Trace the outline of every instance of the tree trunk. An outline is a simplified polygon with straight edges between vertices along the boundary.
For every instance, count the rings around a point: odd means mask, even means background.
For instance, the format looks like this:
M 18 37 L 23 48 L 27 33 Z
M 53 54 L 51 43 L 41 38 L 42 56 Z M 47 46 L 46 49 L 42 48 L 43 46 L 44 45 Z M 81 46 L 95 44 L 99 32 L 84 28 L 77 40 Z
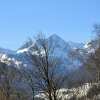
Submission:
M 7 92 L 6 96 L 6 100 L 10 100 L 10 94 Z
M 34 100 L 34 96 L 35 96 L 34 92 L 34 88 L 32 86 L 32 96 L 33 94 L 32 100 Z
M 98 71 L 97 70 L 96 78 L 96 82 L 99 83 L 100 79 L 100 72 Z
M 54 90 L 54 100 L 57 100 L 56 92 Z
M 50 92 L 49 95 L 49 100 L 52 100 L 52 96 Z
M 98 84 L 100 81 L 100 70 L 98 73 Z
M 52 97 L 52 93 L 51 88 L 49 83 L 48 89 L 48 93 L 49 97 L 48 95 L 49 99 L 49 100 L 53 100 Z

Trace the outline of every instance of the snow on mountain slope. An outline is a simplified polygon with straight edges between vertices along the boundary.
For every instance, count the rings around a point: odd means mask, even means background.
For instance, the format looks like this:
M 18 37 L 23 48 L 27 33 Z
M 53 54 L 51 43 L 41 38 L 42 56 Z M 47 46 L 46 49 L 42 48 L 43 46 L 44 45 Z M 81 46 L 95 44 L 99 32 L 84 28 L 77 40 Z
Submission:
M 62 38 L 55 34 L 51 35 L 48 39 L 47 37 L 47 40 L 50 46 L 51 45 L 55 47 L 55 49 L 56 53 L 60 53 L 65 51 L 66 52 L 71 50 L 69 49 L 78 48 L 83 48 L 84 44 L 80 43 L 76 43 L 69 41 L 71 42 L 67 42 L 62 39 Z M 27 52 L 31 49 L 34 48 L 35 42 L 31 41 L 33 40 L 29 40 L 25 43 L 23 43 L 25 44 L 21 46 L 17 51 L 17 53 L 22 53 Z
M 17 54 L 21 53 L 28 52 L 28 48 L 24 48 L 24 49 L 19 50 L 18 49 Z
M 87 52 L 88 54 L 93 53 L 94 53 L 96 48 L 93 48 L 91 42 L 92 41 L 88 41 L 84 46 L 84 48 Z
M 76 48 L 84 48 L 84 45 L 81 43 L 67 42 L 62 39 L 62 38 L 55 34 L 53 35 L 48 38 L 47 39 L 48 43 L 53 46 L 55 47 L 55 48 L 54 52 L 57 57 L 58 57 L 64 62 L 60 70 L 64 71 L 64 70 L 66 67 L 66 65 L 70 67 L 67 67 L 67 69 L 71 67 L 74 67 L 75 68 L 74 64 L 73 66 L 71 61 L 68 56 L 68 55 L 70 52 L 71 51 L 75 49 Z M 16 66 L 17 64 L 17 66 L 21 64 L 21 63 L 26 66 L 28 67 L 31 66 L 29 59 L 29 57 L 27 57 L 27 53 L 31 51 L 33 51 L 33 54 L 36 54 L 36 50 L 35 52 L 34 47 L 36 43 L 37 42 L 33 42 L 30 38 L 28 41 L 24 43 L 25 44 L 21 46 L 16 52 L 14 51 L 4 49 L 0 49 L 0 54 L 7 55 L 7 58 L 13 61 L 13 63 L 14 61 Z

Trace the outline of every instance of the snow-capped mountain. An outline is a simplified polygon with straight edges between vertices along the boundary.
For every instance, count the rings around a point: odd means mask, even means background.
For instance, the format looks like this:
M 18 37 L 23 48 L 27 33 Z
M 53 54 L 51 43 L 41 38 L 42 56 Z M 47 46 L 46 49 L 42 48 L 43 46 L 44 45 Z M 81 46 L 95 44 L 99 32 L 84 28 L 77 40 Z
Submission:
M 57 35 L 55 34 L 47 38 L 48 43 L 53 46 L 55 47 L 54 54 L 55 52 L 55 56 L 56 54 L 58 58 L 59 57 L 64 62 L 60 70 L 62 70 L 69 69 L 74 67 L 75 69 L 75 65 L 72 65 L 72 63 L 69 57 L 68 56 L 68 55 L 72 50 L 81 48 L 82 49 L 84 48 L 84 44 L 81 43 L 67 42 Z M 0 49 L 0 55 L 1 55 L 0 57 L 1 61 L 9 60 L 9 63 L 11 60 L 14 64 L 15 63 L 16 66 L 19 66 L 21 64 L 25 65 L 26 67 L 30 67 L 31 65 L 29 60 L 29 56 L 28 58 L 27 53 L 33 50 L 34 54 L 36 54 L 36 51 L 34 51 L 34 47 L 36 43 L 36 41 L 34 42 L 30 39 L 22 45 L 18 50 L 14 51 L 6 49 Z M 75 61 L 75 62 L 78 66 L 79 64 L 80 63 Z M 67 64 L 67 68 L 66 66 Z M 69 66 L 71 67 L 68 67 Z
M 52 47 L 55 47 L 55 52 L 57 55 L 61 55 L 61 57 L 63 53 L 63 57 L 64 56 L 70 52 L 71 50 L 77 48 L 75 49 L 81 48 L 81 50 L 84 46 L 84 44 L 80 43 L 76 43 L 69 41 L 71 42 L 67 42 L 57 35 L 55 34 L 52 35 L 48 38 L 47 39 L 49 45 L 52 45 Z M 29 40 L 17 50 L 17 54 L 19 54 L 23 53 L 28 52 L 34 48 L 35 44 L 36 43 L 31 40 Z

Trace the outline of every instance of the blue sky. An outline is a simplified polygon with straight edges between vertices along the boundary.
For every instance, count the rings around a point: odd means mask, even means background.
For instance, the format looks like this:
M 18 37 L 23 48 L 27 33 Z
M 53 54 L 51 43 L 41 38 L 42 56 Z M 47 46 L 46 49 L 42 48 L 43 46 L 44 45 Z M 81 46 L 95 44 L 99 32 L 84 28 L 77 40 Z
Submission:
M 63 39 L 67 41 L 82 42 L 89 40 L 91 36 L 91 33 L 93 24 L 98 23 L 100 23 L 100 0 L 0 0 L 0 47 L 9 48 L 14 50 L 20 47 L 27 38 L 36 35 L 37 33 L 42 31 L 43 32 L 49 36 L 50 35 L 55 33 L 62 37 Z

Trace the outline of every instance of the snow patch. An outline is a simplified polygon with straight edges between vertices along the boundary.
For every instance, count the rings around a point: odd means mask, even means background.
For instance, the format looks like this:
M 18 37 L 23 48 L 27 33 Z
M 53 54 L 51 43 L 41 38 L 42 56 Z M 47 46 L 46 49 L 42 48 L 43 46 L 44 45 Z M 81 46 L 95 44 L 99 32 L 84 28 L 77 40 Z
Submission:
M 18 49 L 17 54 L 27 52 L 28 50 L 28 48 L 24 48 L 24 49 L 19 50 Z

